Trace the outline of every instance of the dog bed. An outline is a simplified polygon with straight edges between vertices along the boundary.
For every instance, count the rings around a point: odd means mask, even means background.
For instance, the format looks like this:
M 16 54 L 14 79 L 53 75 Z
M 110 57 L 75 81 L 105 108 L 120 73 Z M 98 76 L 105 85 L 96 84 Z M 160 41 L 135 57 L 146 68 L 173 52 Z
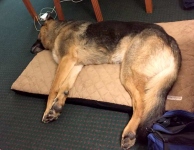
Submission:
M 188 21 L 183 21 L 164 23 L 157 23 L 165 29 L 168 34 L 174 37 L 177 41 L 181 50 L 182 56 L 182 64 L 181 69 L 176 82 L 170 92 L 167 98 L 166 109 L 167 110 L 181 109 L 189 111 L 194 113 L 194 47 L 194 20 L 186 20 Z M 100 102 L 104 102 L 110 104 L 115 104 L 121 106 L 132 107 L 131 99 L 129 95 L 125 90 L 121 84 L 119 78 L 119 71 L 120 65 L 105 64 L 103 65 L 95 65 L 85 66 L 80 73 L 73 87 L 70 91 L 70 93 L 68 97 L 85 99 L 87 101 Z M 11 89 L 30 93 L 48 95 L 55 72 L 57 66 L 53 60 L 50 52 L 45 50 L 37 54 L 21 74 L 12 85 Z

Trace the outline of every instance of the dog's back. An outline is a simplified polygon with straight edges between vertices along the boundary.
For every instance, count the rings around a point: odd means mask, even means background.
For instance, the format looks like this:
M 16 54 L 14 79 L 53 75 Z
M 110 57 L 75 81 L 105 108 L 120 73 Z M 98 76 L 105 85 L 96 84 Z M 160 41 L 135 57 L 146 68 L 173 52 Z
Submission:
M 128 22 L 110 21 L 95 23 L 82 22 L 80 21 L 78 26 L 78 22 L 72 22 L 63 28 L 67 32 L 62 32 L 62 39 L 67 39 L 68 36 L 68 45 L 64 41 L 66 40 L 62 40 L 57 44 L 62 46 L 59 48 L 62 55 L 70 48 L 66 46 L 76 45 L 79 59 L 79 63 L 86 65 L 94 64 L 115 63 L 121 63 L 126 51 L 128 50 L 131 43 L 134 38 L 139 35 L 142 31 L 146 30 L 150 30 L 154 32 L 158 31 L 157 35 L 163 40 L 167 40 L 168 35 L 166 33 L 160 26 L 154 24 L 137 22 Z M 145 36 L 149 36 L 150 32 Z M 73 44 L 69 44 L 71 42 Z

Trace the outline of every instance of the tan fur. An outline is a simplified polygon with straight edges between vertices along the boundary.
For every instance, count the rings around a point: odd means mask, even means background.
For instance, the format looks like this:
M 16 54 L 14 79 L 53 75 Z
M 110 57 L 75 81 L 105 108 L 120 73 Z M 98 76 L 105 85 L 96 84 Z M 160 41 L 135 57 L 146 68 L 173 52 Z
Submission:
M 132 117 L 122 133 L 122 138 L 121 145 L 123 149 L 127 149 L 134 145 L 136 138 L 136 134 L 137 130 L 140 125 L 144 126 L 144 124 L 149 117 L 154 113 L 153 110 L 164 106 L 162 102 L 160 105 L 161 98 L 163 102 L 166 94 L 162 95 L 164 89 L 164 94 L 171 87 L 176 79 L 180 65 L 181 58 L 179 48 L 174 40 L 166 35 L 169 40 L 169 45 L 163 38 L 159 36 L 160 30 L 152 29 L 146 29 L 134 36 L 129 35 L 123 37 L 111 51 L 106 46 L 98 44 L 97 40 L 85 38 L 85 34 L 86 30 L 91 23 L 87 22 L 77 25 L 80 22 L 71 22 L 63 23 L 52 20 L 48 20 L 41 29 L 39 36 L 39 38 L 45 48 L 52 50 L 54 60 L 59 64 L 49 95 L 46 109 L 42 119 L 44 123 L 57 119 L 64 104 L 69 91 L 73 85 L 79 73 L 84 65 L 111 63 L 121 63 L 121 72 L 120 76 L 121 82 L 132 98 L 133 109 L 133 113 Z

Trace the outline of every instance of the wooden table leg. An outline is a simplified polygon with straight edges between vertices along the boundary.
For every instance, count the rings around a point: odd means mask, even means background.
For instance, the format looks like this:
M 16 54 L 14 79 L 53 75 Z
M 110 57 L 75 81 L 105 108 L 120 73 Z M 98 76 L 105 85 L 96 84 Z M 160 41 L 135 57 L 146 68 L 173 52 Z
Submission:
M 100 7 L 98 1 L 99 0 L 91 0 L 92 5 L 96 16 L 96 18 L 98 22 L 103 21 L 103 19 Z
M 152 13 L 153 11 L 153 7 L 152 0 L 145 0 L 146 12 L 148 13 Z
M 63 12 L 61 6 L 60 0 L 53 0 L 54 2 L 54 3 L 58 17 L 59 20 L 64 21 L 65 20 L 64 17 Z
M 34 8 L 33 9 L 31 2 L 30 4 L 30 0 L 23 0 L 23 4 L 24 3 L 26 7 L 33 19 L 36 19 L 36 22 L 38 20 L 38 16 L 35 11 Z

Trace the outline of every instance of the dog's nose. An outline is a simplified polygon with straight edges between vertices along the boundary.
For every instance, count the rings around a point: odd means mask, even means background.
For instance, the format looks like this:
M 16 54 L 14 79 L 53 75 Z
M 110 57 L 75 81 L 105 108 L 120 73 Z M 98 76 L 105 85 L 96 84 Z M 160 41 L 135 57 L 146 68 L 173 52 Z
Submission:
M 30 52 L 34 54 L 35 54 L 43 50 L 44 50 L 44 46 L 42 44 L 40 40 L 37 40 L 32 46 L 32 47 Z
M 34 46 L 33 45 L 30 51 L 32 54 L 35 54 L 35 50 L 37 48 Z
M 43 50 L 43 49 L 37 46 L 32 46 L 31 50 L 30 51 L 31 53 L 36 54 L 41 51 Z

